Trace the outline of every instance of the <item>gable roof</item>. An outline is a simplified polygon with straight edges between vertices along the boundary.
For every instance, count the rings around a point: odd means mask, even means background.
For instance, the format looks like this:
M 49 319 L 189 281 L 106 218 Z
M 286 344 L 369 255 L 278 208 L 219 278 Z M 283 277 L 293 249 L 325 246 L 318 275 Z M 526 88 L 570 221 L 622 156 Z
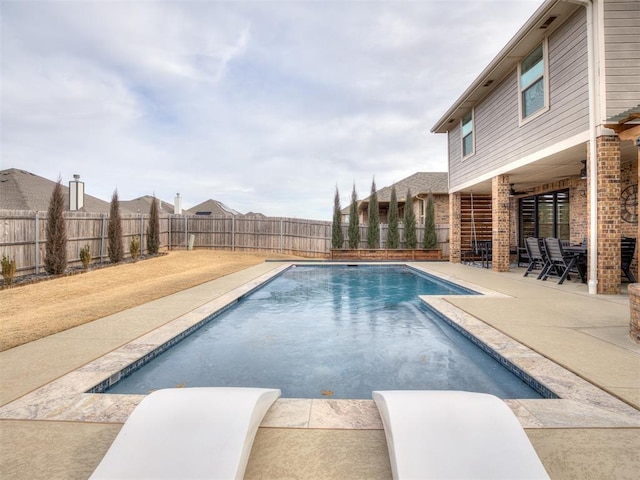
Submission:
M 520 29 L 515 35 L 431 129 L 431 133 L 445 133 L 457 125 L 462 116 L 468 112 L 483 99 L 487 96 L 510 74 L 516 69 L 519 62 L 523 59 L 547 36 L 563 24 L 577 9 L 582 8 L 579 4 L 558 0 L 546 0 Z
M 57 182 L 39 176 L 24 170 L 12 168 L 0 171 L 0 209 L 9 210 L 40 211 L 47 211 L 53 190 Z M 84 207 L 80 210 L 85 212 L 108 213 L 110 208 L 109 203 L 85 193 L 84 200 Z M 69 210 L 69 188 L 62 183 L 62 188 L 65 201 L 65 209 Z
M 119 200 L 121 210 L 122 210 L 134 213 L 149 214 L 152 202 L 154 197 L 149 195 L 147 195 L 134 199 L 125 201 Z M 174 206 L 171 204 L 160 199 L 158 199 L 158 211 L 159 215 L 172 214 L 174 213 Z
M 410 189 L 412 196 L 429 193 L 438 194 L 448 194 L 448 172 L 418 172 L 390 186 L 385 187 L 377 191 L 377 196 L 378 202 L 389 202 L 391 197 L 391 189 L 395 186 L 398 201 L 406 201 L 405 197 L 408 189 Z M 362 201 L 367 202 L 369 197 Z
M 411 190 L 412 197 L 423 195 L 430 193 L 435 194 L 448 194 L 448 172 L 418 172 L 389 186 L 384 187 L 376 191 L 378 203 L 386 203 L 390 202 L 392 186 L 396 188 L 397 202 L 402 203 L 406 202 L 406 198 L 407 189 Z M 368 204 L 370 196 L 357 202 L 359 211 Z M 340 210 L 343 215 L 349 215 L 350 204 Z
M 225 205 L 221 202 L 211 199 L 209 199 L 187 210 L 186 213 L 194 215 L 197 214 L 201 215 L 224 216 L 234 216 L 241 215 L 239 212 Z

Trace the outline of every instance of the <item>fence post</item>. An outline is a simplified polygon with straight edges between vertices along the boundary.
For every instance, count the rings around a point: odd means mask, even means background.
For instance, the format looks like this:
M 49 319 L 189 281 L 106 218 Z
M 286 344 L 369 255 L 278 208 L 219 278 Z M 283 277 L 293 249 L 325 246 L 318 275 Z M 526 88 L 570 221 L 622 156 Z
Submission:
M 171 234 L 172 219 L 172 215 L 170 213 L 167 218 L 168 220 L 168 250 L 171 250 L 172 235 Z
M 235 251 L 235 216 L 232 216 L 232 251 Z
M 39 237 L 39 222 L 38 213 L 36 210 L 35 215 L 35 272 L 37 276 L 40 272 Z
M 143 214 L 140 214 L 140 239 L 139 237 L 140 243 L 140 254 L 144 254 L 144 243 L 143 239 L 144 227 L 144 218 Z
M 185 216 L 185 249 L 188 249 L 188 217 Z
M 106 214 L 103 213 L 102 216 L 101 238 L 100 247 L 100 263 L 103 263 L 104 255 L 105 236 L 106 234 Z
M 283 227 L 283 218 L 281 218 L 280 221 L 280 253 L 284 252 L 283 251 L 283 246 L 284 239 L 283 234 L 284 236 Z

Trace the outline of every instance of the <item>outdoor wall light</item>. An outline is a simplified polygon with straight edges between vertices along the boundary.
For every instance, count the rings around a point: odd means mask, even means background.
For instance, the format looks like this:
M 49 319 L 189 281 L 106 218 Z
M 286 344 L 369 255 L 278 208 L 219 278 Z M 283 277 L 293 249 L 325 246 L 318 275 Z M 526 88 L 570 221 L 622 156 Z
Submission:
M 587 174 L 586 159 L 585 160 L 581 160 L 581 164 L 582 162 L 584 166 L 583 167 L 580 171 L 580 177 L 581 179 L 585 179 L 587 178 Z

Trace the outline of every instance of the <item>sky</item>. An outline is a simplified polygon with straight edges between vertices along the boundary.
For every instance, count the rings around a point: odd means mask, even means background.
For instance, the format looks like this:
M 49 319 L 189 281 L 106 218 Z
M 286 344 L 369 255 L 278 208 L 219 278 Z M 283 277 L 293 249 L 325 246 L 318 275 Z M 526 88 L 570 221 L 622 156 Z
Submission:
M 331 220 L 336 187 L 343 207 L 348 207 L 354 184 L 359 198 L 368 197 L 374 178 L 378 190 L 420 171 L 447 171 L 446 135 L 429 131 L 544 1 L 540 0 L 424 0 L 402 1 L 332 0 L 178 1 L 0 0 L 0 169 L 17 168 L 66 184 L 78 173 L 87 193 L 109 202 L 116 188 L 121 201 L 152 194 L 172 204 L 178 192 L 186 209 L 213 198 L 242 213 L 257 212 L 270 216 Z

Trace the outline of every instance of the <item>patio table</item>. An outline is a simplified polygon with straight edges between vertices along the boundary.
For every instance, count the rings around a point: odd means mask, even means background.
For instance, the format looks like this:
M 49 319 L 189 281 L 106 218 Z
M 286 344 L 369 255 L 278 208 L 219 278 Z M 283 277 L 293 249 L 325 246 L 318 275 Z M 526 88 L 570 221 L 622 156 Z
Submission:
M 586 265 L 587 263 L 587 247 L 580 245 L 569 246 L 563 247 L 563 252 L 568 255 L 576 256 L 576 266 L 580 275 L 582 283 L 587 283 Z

